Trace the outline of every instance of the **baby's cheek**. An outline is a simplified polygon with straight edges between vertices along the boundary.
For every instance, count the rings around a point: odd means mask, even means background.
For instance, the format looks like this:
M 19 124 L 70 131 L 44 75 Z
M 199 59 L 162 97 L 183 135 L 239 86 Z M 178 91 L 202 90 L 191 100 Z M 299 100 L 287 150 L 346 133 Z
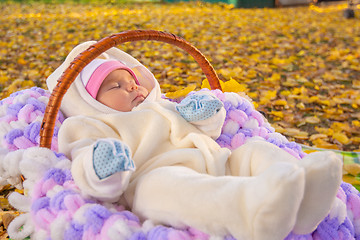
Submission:
M 143 87 L 149 92 L 155 87 L 154 81 L 152 76 L 147 72 L 139 66 L 132 68 L 132 69 L 135 74 L 137 77 L 139 84 Z
M 145 95 L 143 96 L 147 97 L 149 93 L 147 89 L 146 88 L 140 86 L 141 88 L 141 92 Z

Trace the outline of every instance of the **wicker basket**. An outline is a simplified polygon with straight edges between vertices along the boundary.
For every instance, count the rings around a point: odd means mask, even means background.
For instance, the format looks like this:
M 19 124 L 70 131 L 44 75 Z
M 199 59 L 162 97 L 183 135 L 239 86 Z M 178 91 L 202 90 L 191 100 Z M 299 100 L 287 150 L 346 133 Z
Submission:
M 173 34 L 152 30 L 131 30 L 109 36 L 99 41 L 80 54 L 71 62 L 69 67 L 64 72 L 60 78 L 50 97 L 41 126 L 40 137 L 40 147 L 50 148 L 52 140 L 56 118 L 58 112 L 64 95 L 77 76 L 85 66 L 101 54 L 111 48 L 122 43 L 143 40 L 153 40 L 172 44 L 184 50 L 192 56 L 199 65 L 209 82 L 211 89 L 221 89 L 219 78 L 210 63 L 200 51 L 183 39 Z

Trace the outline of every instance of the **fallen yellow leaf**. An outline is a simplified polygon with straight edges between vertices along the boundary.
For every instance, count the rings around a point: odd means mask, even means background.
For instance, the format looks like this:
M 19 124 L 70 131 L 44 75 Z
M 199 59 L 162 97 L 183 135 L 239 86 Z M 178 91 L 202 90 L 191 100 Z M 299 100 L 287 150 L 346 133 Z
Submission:
M 281 100 L 276 100 L 274 103 L 274 105 L 285 106 L 287 105 L 287 101 L 285 100 L 279 99 Z
M 338 141 L 342 144 L 346 145 L 347 144 L 351 143 L 351 141 L 345 134 L 341 133 L 337 133 L 339 132 L 335 133 L 334 133 L 332 137 Z
M 269 114 L 273 115 L 279 118 L 283 118 L 284 116 L 283 112 L 279 111 L 271 111 Z
M 196 85 L 189 85 L 189 86 L 181 90 L 176 91 L 174 92 L 170 92 L 166 93 L 166 95 L 165 96 L 171 99 L 175 99 L 186 96 L 186 95 L 192 91 L 194 91 L 196 87 Z
M 339 149 L 339 147 L 337 145 L 333 144 L 330 143 L 325 141 L 322 139 L 319 138 L 312 141 L 314 146 L 319 148 L 330 149 Z
M 350 175 L 343 175 L 343 178 L 342 178 L 344 182 L 348 182 L 347 183 L 355 185 L 356 183 L 356 185 L 360 184 L 360 181 L 355 178 L 354 176 Z
M 354 176 L 358 175 L 360 172 L 360 164 L 355 164 L 356 163 L 352 164 L 344 164 L 343 168 L 344 168 L 345 171 Z
M 321 139 L 326 139 L 329 137 L 325 134 L 314 134 L 310 136 L 309 140 L 312 141 L 313 141 L 320 138 Z
M 293 138 L 305 140 L 309 138 L 308 135 L 310 135 L 306 132 L 302 131 L 300 132 L 292 137 L 295 137 Z
M 316 116 L 312 116 L 310 117 L 306 117 L 305 120 L 307 123 L 314 124 L 320 123 L 322 121 Z

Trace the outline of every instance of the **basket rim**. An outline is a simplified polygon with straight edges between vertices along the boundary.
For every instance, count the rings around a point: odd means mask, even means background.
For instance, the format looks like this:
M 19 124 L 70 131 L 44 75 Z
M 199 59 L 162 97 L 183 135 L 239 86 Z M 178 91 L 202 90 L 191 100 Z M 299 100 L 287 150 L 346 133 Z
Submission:
M 117 34 L 113 34 L 98 41 L 82 52 L 76 57 L 74 59 L 60 77 L 57 84 L 51 93 L 42 122 L 40 132 L 40 147 L 51 148 L 51 145 L 57 114 L 60 108 L 63 97 L 75 79 L 85 66 L 105 51 L 122 43 L 145 40 L 146 41 L 155 41 L 167 43 L 174 45 L 184 50 L 193 57 L 200 67 L 208 80 L 212 90 L 217 89 L 221 89 L 220 81 L 213 67 L 203 54 L 194 46 L 182 38 L 174 34 L 155 30 L 128 30 Z

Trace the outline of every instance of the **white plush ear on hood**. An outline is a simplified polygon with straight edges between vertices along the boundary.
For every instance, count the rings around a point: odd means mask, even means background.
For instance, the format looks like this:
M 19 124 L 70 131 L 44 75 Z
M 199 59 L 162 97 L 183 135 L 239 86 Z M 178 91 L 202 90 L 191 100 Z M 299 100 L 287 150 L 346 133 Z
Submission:
M 95 116 L 100 113 L 115 113 L 117 111 L 108 107 L 94 99 L 86 90 L 81 80 L 79 75 L 78 75 L 67 91 L 63 98 L 60 110 L 64 113 L 66 117 L 77 115 Z M 140 75 L 139 80 L 140 84 L 148 89 L 150 93 L 144 102 L 151 101 L 156 101 L 161 99 L 161 92 L 159 84 L 152 73 L 135 58 L 117 48 L 114 47 L 101 54 L 98 58 L 105 59 L 115 59 L 121 61 L 130 68 L 138 70 L 135 73 Z M 46 82 L 49 89 L 51 92 L 55 87 L 58 80 L 74 59 L 76 57 L 82 52 L 88 49 L 92 45 L 96 43 L 96 41 L 89 41 L 78 45 L 72 50 L 61 65 L 47 78 Z

